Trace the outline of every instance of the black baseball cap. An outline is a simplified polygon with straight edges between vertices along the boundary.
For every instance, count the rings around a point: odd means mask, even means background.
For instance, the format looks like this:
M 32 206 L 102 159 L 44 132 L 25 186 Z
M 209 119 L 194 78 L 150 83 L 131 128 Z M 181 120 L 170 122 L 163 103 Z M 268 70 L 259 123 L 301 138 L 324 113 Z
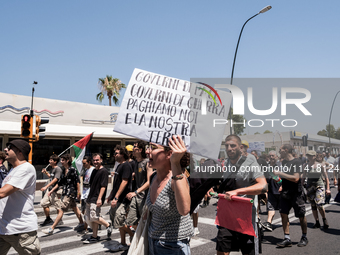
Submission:
M 20 139 L 16 139 L 12 141 L 7 143 L 6 146 L 11 145 L 12 145 L 19 149 L 24 156 L 26 160 L 28 160 L 28 156 L 31 150 L 31 148 L 28 142 L 24 140 Z

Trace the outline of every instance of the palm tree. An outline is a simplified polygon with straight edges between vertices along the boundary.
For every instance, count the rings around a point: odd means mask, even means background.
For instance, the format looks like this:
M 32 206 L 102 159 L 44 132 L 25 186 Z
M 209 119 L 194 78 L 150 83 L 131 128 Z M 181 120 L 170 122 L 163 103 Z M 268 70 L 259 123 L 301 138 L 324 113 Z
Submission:
M 113 77 L 108 75 L 104 78 L 99 78 L 98 85 L 101 91 L 101 92 L 96 95 L 96 99 L 100 102 L 101 102 L 106 94 L 109 100 L 109 106 L 113 105 L 112 104 L 112 98 L 116 106 L 119 100 L 119 93 L 122 88 L 126 88 L 126 85 L 123 83 L 117 78 L 111 78 Z

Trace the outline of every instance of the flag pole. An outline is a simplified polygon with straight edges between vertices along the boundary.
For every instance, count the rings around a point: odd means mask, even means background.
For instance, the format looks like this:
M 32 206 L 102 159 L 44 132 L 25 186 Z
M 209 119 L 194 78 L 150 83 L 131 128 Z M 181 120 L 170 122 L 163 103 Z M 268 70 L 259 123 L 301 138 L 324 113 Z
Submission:
M 66 149 L 57 156 L 59 157 L 72 147 L 75 143 L 71 145 Z M 45 169 L 51 165 L 49 163 L 45 168 Z M 92 133 L 93 134 L 95 131 L 92 132 Z
M 72 145 L 58 155 L 59 158 L 62 154 L 63 154 L 73 146 L 73 143 Z M 51 165 L 49 164 L 44 168 L 46 169 Z

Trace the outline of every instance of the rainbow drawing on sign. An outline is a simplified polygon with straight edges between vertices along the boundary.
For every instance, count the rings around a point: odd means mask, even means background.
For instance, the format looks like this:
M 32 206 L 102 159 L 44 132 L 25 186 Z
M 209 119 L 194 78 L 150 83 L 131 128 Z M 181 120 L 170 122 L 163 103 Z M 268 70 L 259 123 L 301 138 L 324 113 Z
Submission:
M 206 115 L 207 113 L 207 97 L 205 96 L 202 97 L 202 102 L 201 113 L 202 115 Z M 219 100 L 219 101 L 222 107 L 222 102 L 220 97 L 216 90 L 212 87 L 209 85 L 205 83 L 199 82 L 196 83 L 203 85 L 207 87 L 212 91 L 213 91 Z M 212 93 L 206 89 L 204 88 L 197 87 L 205 92 L 211 97 L 215 104 L 216 107 L 217 105 L 217 103 Z
M 222 103 L 221 99 L 219 95 L 215 89 L 209 85 L 201 82 L 196 82 L 199 84 L 206 86 L 212 91 L 215 93 L 218 98 L 221 105 L 222 105 Z M 211 92 L 210 92 L 207 90 L 203 88 L 197 87 L 200 89 L 204 91 L 209 94 L 209 95 L 213 100 L 216 106 L 217 106 L 217 103 Z

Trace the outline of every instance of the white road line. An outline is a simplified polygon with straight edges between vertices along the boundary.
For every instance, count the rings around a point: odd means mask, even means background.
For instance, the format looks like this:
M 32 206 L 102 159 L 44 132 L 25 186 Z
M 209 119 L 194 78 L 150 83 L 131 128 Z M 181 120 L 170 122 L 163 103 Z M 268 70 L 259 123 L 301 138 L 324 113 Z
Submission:
M 211 225 L 217 225 L 213 222 L 215 222 L 215 218 L 211 219 L 212 218 L 198 217 L 198 222 L 201 223 Z
M 81 242 L 82 237 L 77 235 L 76 233 L 76 231 L 74 236 L 65 237 L 63 238 L 58 238 L 61 236 L 59 235 L 54 234 L 55 238 L 52 240 L 44 241 L 44 237 L 40 237 L 42 236 L 48 236 L 45 234 L 40 232 L 40 233 L 38 233 L 40 243 L 42 249 L 54 246 L 63 245 L 63 246 L 69 243 L 77 242 Z M 106 238 L 106 230 L 100 230 L 98 233 L 102 240 L 105 240 Z M 114 229 L 113 228 L 112 234 L 117 234 L 120 232 L 118 230 Z M 13 250 L 12 249 L 10 253 L 7 254 L 15 254 L 17 253 Z M 69 230 L 65 231 L 64 231 L 61 233 L 69 232 L 70 231 Z M 116 240 L 120 241 L 120 238 Z M 72 228 L 71 232 L 72 231 L 74 231 Z M 39 234 L 41 234 L 41 236 L 39 236 Z M 54 233 L 59 233 L 57 232 L 56 232 Z M 87 235 L 90 236 L 90 234 Z
M 213 242 L 209 239 L 207 239 L 196 237 L 195 237 L 191 239 L 190 242 L 190 248 L 194 248 L 205 244 L 208 243 Z
M 97 253 L 101 251 L 102 252 L 108 251 L 121 241 L 119 237 L 118 239 L 114 239 L 110 241 L 101 241 L 97 243 L 87 244 L 83 244 L 83 247 L 79 247 L 72 249 L 68 249 L 67 252 L 69 254 L 79 254 L 84 255 L 93 254 Z M 60 252 L 53 253 L 49 253 L 49 255 L 65 255 L 65 252 L 67 251 L 58 251 Z
M 289 222 L 292 222 L 297 220 L 300 218 L 296 218 L 294 214 L 294 212 L 288 215 L 289 219 Z M 305 216 L 307 216 L 311 214 L 312 214 L 312 212 L 311 207 L 307 208 L 306 211 Z M 281 223 L 281 217 L 277 219 L 272 221 L 272 225 L 273 224 Z M 324 205 L 324 208 L 326 208 L 334 204 L 336 204 L 333 199 L 333 201 L 329 202 L 331 203 L 329 204 Z M 310 204 L 304 204 L 307 206 Z

